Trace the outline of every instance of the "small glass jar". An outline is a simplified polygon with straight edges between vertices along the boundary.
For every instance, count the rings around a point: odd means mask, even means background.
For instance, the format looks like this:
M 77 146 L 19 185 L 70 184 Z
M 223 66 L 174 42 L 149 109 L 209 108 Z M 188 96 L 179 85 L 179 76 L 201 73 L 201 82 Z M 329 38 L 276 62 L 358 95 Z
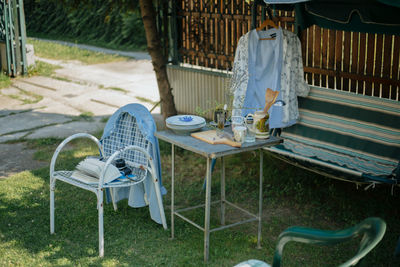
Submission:
M 246 116 L 245 121 L 246 128 L 247 130 L 246 135 L 245 142 L 251 143 L 256 141 L 256 133 L 254 127 L 254 121 L 253 116 L 254 115 L 250 114 Z
M 246 127 L 242 126 L 238 126 L 233 129 L 234 139 L 236 142 L 243 143 L 245 142 L 246 134 Z

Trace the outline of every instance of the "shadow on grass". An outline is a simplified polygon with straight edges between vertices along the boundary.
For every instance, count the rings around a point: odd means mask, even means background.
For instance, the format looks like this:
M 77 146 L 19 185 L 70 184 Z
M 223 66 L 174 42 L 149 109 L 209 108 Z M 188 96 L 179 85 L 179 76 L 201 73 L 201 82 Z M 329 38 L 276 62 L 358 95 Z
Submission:
M 120 202 L 118 211 L 114 212 L 111 205 L 105 205 L 104 221 L 105 235 L 105 259 L 98 258 L 98 223 L 95 194 L 58 182 L 56 190 L 55 235 L 49 234 L 49 180 L 48 167 L 29 172 L 23 172 L 0 181 L 0 265 L 20 265 L 27 266 L 40 265 L 171 266 L 203 266 L 203 233 L 178 218 L 175 219 L 175 239 L 170 241 L 170 230 L 164 231 L 162 226 L 152 222 L 147 208 L 129 208 L 126 201 Z M 262 240 L 263 249 L 256 250 L 256 223 L 247 224 L 211 234 L 209 266 L 230 266 L 250 258 L 260 259 L 271 263 L 277 237 L 281 231 L 290 226 L 297 225 L 327 229 L 343 229 L 355 224 L 367 217 L 374 216 L 383 218 L 387 223 L 387 231 L 382 241 L 367 257 L 367 266 L 398 266 L 398 261 L 392 257 L 400 231 L 399 190 L 391 197 L 389 187 L 378 187 L 370 191 L 357 190 L 353 184 L 334 181 L 290 166 L 266 155 L 264 163 L 264 192 Z M 258 154 L 246 153 L 227 158 L 227 199 L 255 212 L 258 208 Z M 176 157 L 176 205 L 181 206 L 197 204 L 204 201 L 202 186 L 205 170 L 205 159 L 177 148 Z M 358 240 L 351 243 L 331 248 L 290 244 L 284 249 L 284 263 L 290 266 L 304 265 L 309 266 L 335 266 L 354 255 Z M 170 193 L 170 147 L 160 141 L 164 185 Z M 60 161 L 65 162 L 63 168 L 71 168 L 87 153 L 77 153 L 82 147 L 74 147 L 63 155 Z M 221 164 L 217 163 L 213 176 L 212 189 L 213 200 L 219 198 L 220 192 L 219 173 Z M 187 214 L 201 225 L 204 220 L 203 209 Z M 168 223 L 170 227 L 170 194 L 163 197 Z M 219 209 L 212 209 L 212 226 L 218 225 Z M 238 213 L 233 212 L 227 217 L 228 222 L 243 217 Z

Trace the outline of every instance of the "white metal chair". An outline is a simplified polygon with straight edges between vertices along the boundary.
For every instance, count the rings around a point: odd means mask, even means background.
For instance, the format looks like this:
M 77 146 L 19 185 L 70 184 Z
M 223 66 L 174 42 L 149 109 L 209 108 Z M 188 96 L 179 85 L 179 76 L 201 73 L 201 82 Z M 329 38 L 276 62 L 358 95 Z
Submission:
M 136 118 L 128 112 L 121 112 L 126 106 L 115 113 L 119 116 L 113 123 L 113 127 L 108 135 L 99 141 L 96 137 L 86 133 L 81 133 L 75 134 L 65 139 L 56 149 L 51 161 L 50 170 L 50 233 L 53 234 L 55 229 L 54 222 L 54 196 L 56 179 L 95 193 L 97 198 L 99 236 L 99 256 L 104 257 L 103 199 L 104 189 L 109 188 L 109 189 L 134 186 L 144 182 L 146 179 L 151 177 L 154 187 L 159 209 L 161 220 L 165 230 L 167 227 L 160 189 L 160 184 L 152 154 L 153 144 L 146 138 L 147 134 L 143 134 L 137 122 Z M 68 142 L 78 138 L 88 138 L 94 141 L 98 147 L 100 152 L 100 156 L 106 161 L 105 167 L 102 171 L 98 184 L 88 184 L 71 177 L 72 171 L 55 171 L 55 163 L 60 152 Z M 105 184 L 103 181 L 105 172 L 109 165 L 119 158 L 124 159 L 127 165 L 136 176 L 135 181 L 129 180 L 125 182 Z M 137 104 L 129 104 L 135 108 L 145 108 Z M 113 202 L 115 210 L 117 204 Z

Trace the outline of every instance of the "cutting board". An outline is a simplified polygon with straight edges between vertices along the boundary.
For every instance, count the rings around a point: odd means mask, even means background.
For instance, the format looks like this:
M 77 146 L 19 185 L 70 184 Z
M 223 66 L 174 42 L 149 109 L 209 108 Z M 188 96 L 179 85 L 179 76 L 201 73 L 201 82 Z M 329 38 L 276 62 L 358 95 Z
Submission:
M 241 143 L 236 142 L 229 139 L 225 137 L 218 137 L 216 131 L 217 130 L 207 130 L 209 131 L 196 132 L 191 134 L 191 136 L 202 141 L 206 142 L 210 144 L 224 144 L 229 145 L 235 147 L 241 147 Z

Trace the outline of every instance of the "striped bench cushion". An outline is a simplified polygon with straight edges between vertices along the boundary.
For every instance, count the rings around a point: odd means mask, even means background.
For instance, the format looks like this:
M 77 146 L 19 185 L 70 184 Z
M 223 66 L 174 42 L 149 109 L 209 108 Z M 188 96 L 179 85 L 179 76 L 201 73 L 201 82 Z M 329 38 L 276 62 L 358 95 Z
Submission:
M 366 174 L 376 176 L 388 176 L 396 167 L 400 158 L 400 102 L 383 99 L 317 87 L 312 87 L 308 97 L 299 99 L 300 121 L 295 125 L 283 130 L 281 135 L 284 139 L 284 143 L 270 149 L 274 152 L 284 151 L 330 163 Z

